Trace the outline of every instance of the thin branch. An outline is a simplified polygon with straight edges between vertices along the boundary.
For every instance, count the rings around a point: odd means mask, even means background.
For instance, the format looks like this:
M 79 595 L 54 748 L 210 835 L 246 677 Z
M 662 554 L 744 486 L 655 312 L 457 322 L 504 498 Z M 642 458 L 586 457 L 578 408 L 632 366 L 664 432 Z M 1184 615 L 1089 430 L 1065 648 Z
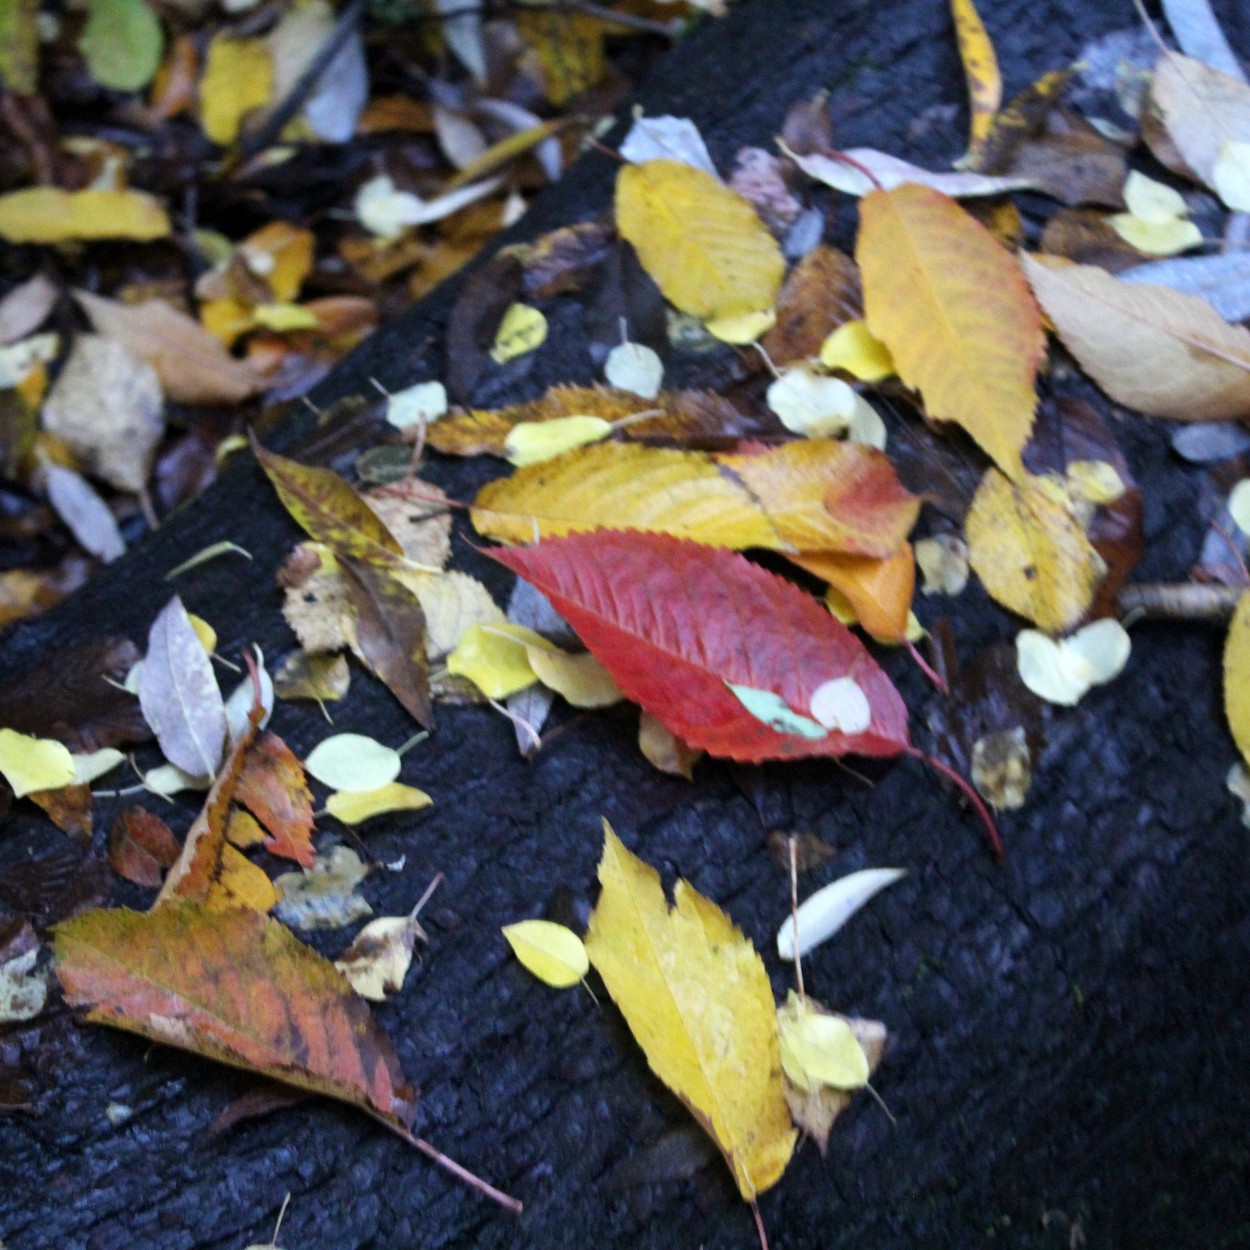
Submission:
M 1242 587 L 1210 583 L 1151 584 L 1142 583 L 1126 586 L 1121 590 L 1118 601 L 1120 613 L 1125 616 L 1166 620 L 1222 623 L 1229 619 L 1246 589 Z

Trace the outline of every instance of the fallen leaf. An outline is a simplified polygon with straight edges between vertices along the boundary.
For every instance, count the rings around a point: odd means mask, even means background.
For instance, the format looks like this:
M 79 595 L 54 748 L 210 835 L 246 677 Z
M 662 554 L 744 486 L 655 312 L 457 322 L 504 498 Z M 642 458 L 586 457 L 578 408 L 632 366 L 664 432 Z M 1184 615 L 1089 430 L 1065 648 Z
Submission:
M 643 710 L 640 719 L 638 738 L 639 749 L 648 761 L 661 772 L 693 780 L 693 767 L 704 754 L 702 750 L 690 747 L 669 731 L 658 718 Z
M 1162 0 L 1163 12 L 1180 48 L 1186 55 L 1224 73 L 1244 81 L 1246 76 L 1235 54 L 1232 50 L 1207 0 Z
M 790 1082 L 805 1092 L 825 1086 L 843 1090 L 861 1089 L 869 1079 L 869 1062 L 849 1022 L 843 1017 L 820 1010 L 791 991 L 785 1005 L 778 1009 L 778 1026 L 783 1071 Z
M 89 786 L 81 783 L 71 783 L 70 785 L 47 790 L 32 791 L 27 797 L 46 813 L 59 830 L 71 836 L 85 840 L 89 839 L 93 830 L 93 796 Z
M 263 40 L 256 38 L 234 38 L 218 33 L 209 44 L 204 73 L 199 85 L 201 122 L 207 139 L 220 146 L 229 146 L 235 142 L 244 118 L 251 112 L 268 104 L 272 96 L 274 72 L 271 56 Z
M 873 336 L 861 318 L 842 324 L 825 339 L 820 348 L 820 361 L 827 369 L 842 369 L 861 381 L 876 382 L 892 375 L 896 372 L 892 356 L 885 345 Z
M 742 761 L 846 753 L 891 756 L 907 748 L 906 710 L 890 682 L 858 641 L 809 595 L 735 554 L 665 536 L 630 532 L 602 531 L 491 554 L 547 595 L 613 677 L 624 696 L 642 705 L 687 745 Z M 833 732 L 818 741 L 776 731 L 751 715 L 725 683 L 773 692 L 793 711 L 806 716 L 813 693 L 827 680 L 853 676 L 873 707 L 870 727 L 853 734 Z
M 151 628 L 138 691 L 141 708 L 167 760 L 193 776 L 213 776 L 221 764 L 226 738 L 225 706 L 210 661 L 195 632 L 179 597 L 174 596 L 155 620 Z
M 983 479 L 966 517 L 970 563 L 995 601 L 1035 622 L 1043 631 L 1059 634 L 1075 626 L 1088 609 L 1106 569 L 1074 513 L 1071 499 L 1055 481 L 1026 475 L 1016 484 L 991 467 Z
M 139 492 L 145 488 L 151 469 L 154 452 L 164 432 L 161 389 L 156 373 L 121 343 L 97 335 L 80 334 L 77 340 L 43 407 L 43 428 L 63 441 L 90 473 L 122 491 Z
M 369 737 L 353 733 L 340 733 L 325 739 L 316 746 L 305 760 L 305 768 L 315 779 L 333 790 L 351 792 L 373 791 L 395 780 L 400 770 L 400 756 L 395 750 Z
M 305 780 L 303 765 L 277 734 L 265 733 L 245 754 L 234 792 L 234 799 L 249 809 L 268 832 L 264 845 L 274 855 L 295 860 L 306 868 L 312 865 L 315 855 L 311 842 L 313 827 L 312 797 Z
M 392 1048 L 342 974 L 282 925 L 256 912 L 240 908 L 214 911 L 180 900 L 141 914 L 125 909 L 88 911 L 56 927 L 54 945 L 57 972 L 69 1005 L 90 1007 L 87 1018 L 360 1106 L 389 1123 L 406 1127 L 415 1113 L 415 1093 L 405 1080 Z
M 338 929 L 372 913 L 372 906 L 354 891 L 368 873 L 368 869 L 352 848 L 338 845 L 323 853 L 311 869 L 281 874 L 273 883 L 277 896 L 276 916 L 294 928 L 309 930 Z
M 803 365 L 792 365 L 784 370 L 769 386 L 766 395 L 768 405 L 787 429 L 801 436 L 818 438 L 844 435 L 850 428 L 855 412 L 858 396 L 846 382 L 834 377 L 819 375 Z
M 609 353 L 604 363 L 604 375 L 610 386 L 632 393 L 648 400 L 654 400 L 660 392 L 663 381 L 664 369 L 662 360 L 654 350 L 642 344 L 626 341 L 613 348 Z
M 173 866 L 179 856 L 179 845 L 166 823 L 140 806 L 122 812 L 110 828 L 108 844 L 109 861 L 116 873 L 134 884 L 150 887 L 160 886 L 165 870 Z
M 853 612 L 855 620 L 876 639 L 898 643 L 906 637 L 908 618 L 914 588 L 916 563 L 909 545 L 904 543 L 893 555 L 883 558 L 823 553 L 807 553 L 789 557 L 795 564 L 827 582 L 832 590 L 845 599 Z
M 515 923 L 502 928 L 501 932 L 521 964 L 538 979 L 555 988 L 565 988 L 578 984 L 589 970 L 589 960 L 583 940 L 565 926 L 547 920 L 535 919 Z
M 1123 669 L 1129 658 L 1131 645 L 1127 631 L 1112 617 L 1092 623 L 1057 641 L 1037 631 L 1024 629 L 1016 636 L 1019 676 L 1027 689 L 1048 702 L 1063 706 L 1075 706 L 1092 687 L 1112 681 Z
M 0 77 L 8 89 L 19 95 L 34 96 L 38 91 L 39 47 L 39 6 L 36 0 L 7 0 L 0 7 Z
M 48 987 L 46 970 L 35 967 L 40 953 L 39 941 L 28 921 L 17 923 L 9 932 L 0 932 L 0 1026 L 32 1019 L 39 1015 L 45 1006 Z
M 863 274 L 867 328 L 889 348 L 904 382 L 922 392 L 929 417 L 956 422 L 969 433 L 1011 479 L 1022 476 L 1020 453 L 1031 431 L 1035 404 L 1034 374 L 1045 347 L 1040 314 L 1015 261 L 984 228 L 948 198 L 925 188 L 905 187 L 893 192 L 875 192 L 863 198 L 857 256 Z
M 315 137 L 329 143 L 345 143 L 351 139 L 370 92 L 360 28 L 354 25 L 345 37 L 335 33 L 336 14 L 328 0 L 315 0 L 287 9 L 265 39 L 273 67 L 272 99 L 285 100 L 332 39 L 338 39 L 338 51 L 322 69 L 300 115 Z
M 0 301 L 0 344 L 13 344 L 32 334 L 49 316 L 59 297 L 59 287 L 43 274 L 39 273 L 14 287 Z M 0 33 L 0 45 L 4 36 Z
M 387 397 L 387 422 L 398 429 L 430 424 L 444 416 L 448 409 L 448 397 L 444 385 L 436 380 L 416 384 Z
M 505 312 L 497 331 L 490 354 L 495 363 L 501 365 L 520 356 L 534 351 L 545 342 L 547 335 L 547 321 L 541 311 L 531 306 L 514 302 Z
M 426 622 L 420 599 L 414 592 L 384 569 L 344 557 L 338 563 L 354 618 L 357 649 L 370 669 L 383 682 L 409 714 L 428 729 L 433 723 L 426 641 Z
M 526 649 L 527 660 L 534 674 L 543 685 L 561 695 L 572 706 L 580 708 L 600 708 L 614 705 L 624 697 L 609 673 L 599 660 L 589 653 L 571 654 L 554 647 L 530 645 Z
M 274 683 L 277 697 L 284 700 L 310 698 L 322 702 L 334 702 L 344 697 L 350 686 L 350 672 L 346 658 L 340 654 L 310 653 L 300 651 L 289 656 L 274 674 Z
M 618 231 L 634 246 L 643 265 L 669 301 L 678 308 L 707 320 L 767 310 L 774 307 L 786 266 L 779 247 L 748 202 L 706 172 L 676 161 L 660 160 L 625 166 L 618 172 L 615 202 Z
M 1030 179 L 1013 176 L 994 176 L 971 172 L 931 172 L 892 155 L 868 148 L 852 148 L 842 152 L 797 154 L 781 143 L 782 150 L 808 177 L 849 195 L 865 197 L 875 190 L 893 191 L 908 185 L 925 187 L 953 198 L 993 196 L 1030 187 Z
M 801 958 L 834 935 L 874 896 L 906 875 L 906 869 L 881 868 L 860 870 L 837 879 L 807 898 L 798 908 L 796 914 L 783 922 L 777 934 L 778 955 L 785 960 L 795 960 L 797 922 L 797 954 Z
M 1250 591 L 1242 595 L 1230 624 L 1223 655 L 1223 685 L 1225 712 L 1236 744 L 1244 759 L 1250 762 Z
M 287 511 L 312 538 L 347 556 L 383 567 L 406 567 L 408 563 L 399 543 L 375 512 L 345 480 L 329 469 L 305 465 L 266 450 L 253 439 L 253 451 Z
M 75 772 L 74 785 L 87 785 L 110 772 L 125 761 L 126 757 L 123 753 L 112 748 L 103 748 L 94 752 L 73 754 Z
M 541 463 L 574 449 L 602 440 L 612 434 L 613 428 L 611 424 L 596 416 L 570 416 L 537 423 L 523 422 L 513 426 L 504 440 L 503 451 L 510 464 L 519 467 Z
M 537 679 L 528 657 L 529 645 L 544 646 L 546 641 L 534 631 L 518 625 L 505 623 L 497 625 L 473 625 L 464 634 L 445 662 L 450 673 L 468 679 L 490 699 L 502 699 L 534 683 Z
M 1250 330 L 1226 323 L 1204 300 L 1162 287 L 1125 283 L 1091 266 L 1075 266 L 1028 255 L 1021 260 L 1034 291 L 1064 343 L 1088 374 L 1116 401 L 1148 414 L 1182 420 L 1220 420 L 1250 414 Z
M 400 992 L 412 961 L 415 941 L 426 936 L 415 915 L 379 917 L 365 926 L 334 964 L 345 975 L 355 991 L 364 998 L 380 1002 Z
M 688 118 L 663 115 L 654 117 L 639 116 L 634 121 L 618 149 L 620 157 L 633 164 L 643 164 L 649 161 L 663 160 L 680 162 L 701 170 L 714 177 L 719 177 L 704 140 L 695 123 Z
M 115 517 L 102 498 L 81 475 L 66 467 L 49 463 L 44 468 L 48 498 L 57 514 L 85 550 L 108 564 L 125 553 L 125 544 Z
M 347 825 L 356 825 L 379 815 L 388 814 L 398 811 L 415 811 L 424 809 L 432 804 L 432 798 L 420 789 L 393 781 L 372 790 L 331 794 L 326 803 L 326 812 Z
M 958 45 L 967 83 L 970 113 L 968 158 L 973 161 L 983 149 L 991 131 L 993 120 L 1002 102 L 1002 82 L 993 45 L 972 0 L 951 0 L 951 11 L 955 23 Z
M 1227 206 L 1235 212 L 1242 213 L 1250 212 L 1250 141 L 1238 141 L 1226 138 L 1221 141 L 1212 175 L 1214 189 Z
M 158 200 L 142 192 L 131 190 L 95 190 L 67 191 L 51 187 L 30 187 L 0 195 L 0 237 L 11 243 L 60 243 L 78 240 L 111 239 L 121 238 L 145 241 L 169 236 L 171 229 L 167 214 Z
M 588 954 L 655 1072 L 684 1103 L 722 1151 L 744 1199 L 750 1201 L 781 1179 L 796 1142 L 782 1092 L 776 1014 L 768 978 L 759 955 L 724 912 L 683 881 L 678 881 L 670 910 L 656 871 L 625 848 L 605 821 L 605 848 L 598 872 L 603 891 L 590 919 L 586 943 Z
M 862 318 L 862 294 L 859 270 L 854 261 L 843 252 L 824 244 L 820 244 L 800 260 L 786 277 L 777 301 L 777 322 L 761 339 L 761 345 L 776 367 L 817 357 L 825 341 L 842 325 Z
M 52 789 L 72 784 L 74 780 L 74 761 L 68 749 L 58 741 L 34 737 L 3 727 L 0 731 L 0 773 L 8 783 L 16 797 L 20 798 L 36 791 Z
M 102 86 L 114 90 L 131 92 L 140 90 L 151 81 L 160 63 L 164 47 L 164 35 L 158 18 L 144 0 L 89 0 L 88 19 L 78 42 L 91 77 Z
M 741 548 L 835 551 L 880 556 L 896 551 L 913 525 L 919 502 L 899 485 L 888 460 L 875 450 L 828 440 L 808 440 L 784 445 L 758 455 L 714 455 L 617 443 L 596 444 L 489 484 L 478 493 L 471 515 L 477 531 L 502 541 L 520 542 L 608 526 L 671 534 L 714 545 Z

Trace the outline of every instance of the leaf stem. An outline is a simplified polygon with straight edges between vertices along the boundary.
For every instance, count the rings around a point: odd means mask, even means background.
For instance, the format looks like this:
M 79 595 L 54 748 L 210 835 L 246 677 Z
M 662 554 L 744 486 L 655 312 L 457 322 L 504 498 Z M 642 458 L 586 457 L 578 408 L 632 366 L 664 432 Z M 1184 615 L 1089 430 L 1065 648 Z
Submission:
M 796 973 L 797 986 L 800 1000 L 806 1007 L 806 1000 L 801 959 L 799 952 L 799 936 L 797 914 L 798 907 L 797 890 L 797 841 L 793 834 L 787 838 L 789 854 L 789 868 L 791 895 L 792 944 Z
M 919 760 L 939 773 L 950 781 L 957 787 L 979 816 L 987 832 L 992 850 L 997 860 L 1001 863 L 1005 857 L 1003 845 L 995 822 L 987 807 L 971 783 L 955 770 L 937 758 L 924 752 L 913 746 L 907 746 L 905 753 Z
M 760 1246 L 760 1250 L 769 1250 L 769 1245 L 765 1228 L 757 1200 L 752 1200 L 750 1204 L 754 1217 L 759 1238 Z

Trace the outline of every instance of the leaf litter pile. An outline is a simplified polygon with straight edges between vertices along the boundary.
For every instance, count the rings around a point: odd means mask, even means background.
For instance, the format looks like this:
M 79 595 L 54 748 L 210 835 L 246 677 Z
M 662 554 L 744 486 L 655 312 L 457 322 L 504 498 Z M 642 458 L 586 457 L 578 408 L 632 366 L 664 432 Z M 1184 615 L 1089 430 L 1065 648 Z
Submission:
M 376 402 L 390 434 L 356 458 L 357 480 L 250 445 L 279 499 L 307 536 L 281 565 L 285 617 L 300 645 L 273 666 L 255 650 L 223 693 L 214 629 L 173 597 L 152 624 L 146 648 L 91 643 L 67 660 L 96 693 L 80 708 L 40 707 L 37 674 L 0 694 L 0 760 L 5 802 L 33 800 L 69 835 L 90 837 L 93 782 L 147 795 L 106 834 L 113 870 L 156 895 L 146 910 L 92 907 L 54 925 L 51 962 L 66 1002 L 111 1025 L 355 1105 L 504 1207 L 521 1205 L 417 1136 L 418 1100 L 368 1005 L 403 992 L 433 881 L 409 914 L 372 919 L 331 963 L 293 931 L 341 928 L 369 915 L 357 827 L 382 814 L 415 813 L 439 801 L 409 782 L 440 702 L 477 703 L 511 719 L 522 755 L 538 754 L 557 699 L 584 711 L 636 703 L 638 748 L 657 769 L 690 778 L 704 755 L 745 763 L 820 757 L 919 761 L 973 807 L 995 856 L 1007 854 L 996 815 L 1024 807 L 1047 726 L 1130 666 L 1130 626 L 1148 616 L 1231 621 L 1224 658 L 1226 712 L 1236 747 L 1250 761 L 1250 479 L 1241 476 L 1250 406 L 1250 228 L 1250 87 L 1205 7 L 1192 3 L 1175 53 L 1151 25 L 1113 93 L 1079 67 L 1049 73 L 1004 106 L 991 43 L 971 3 L 954 0 L 954 24 L 968 77 L 971 141 L 954 171 L 928 171 L 873 149 L 840 150 L 822 99 L 792 109 L 774 150 L 744 148 L 727 182 L 689 120 L 638 117 L 621 147 L 612 213 L 500 254 L 466 283 L 449 325 L 449 370 Z M 716 1143 L 766 1243 L 757 1197 L 780 1180 L 804 1136 L 824 1150 L 836 1118 L 888 1055 L 885 1025 L 841 1015 L 807 993 L 800 961 L 904 870 L 862 869 L 799 899 L 798 878 L 829 853 L 795 838 L 767 848 L 791 876 L 792 911 L 777 917 L 777 958 L 795 963 L 795 989 L 776 1000 L 763 956 L 720 906 L 680 880 L 672 893 L 605 822 L 599 897 L 583 935 L 547 919 L 495 917 L 518 961 L 552 988 L 604 987 L 655 1071 Z M 1172 419 L 1177 456 L 1209 469 L 1210 533 L 1189 583 L 1165 586 L 1128 583 L 1143 548 L 1143 499 L 1109 420 L 1079 395 L 1083 375 L 1125 410 L 1116 420 Z M 551 300 L 581 297 L 596 317 L 595 384 L 562 384 L 509 407 L 474 406 L 473 394 L 543 352 Z M 287 699 L 316 699 L 329 722 L 354 681 L 350 656 L 388 688 L 413 722 L 404 744 L 332 731 L 301 761 L 269 726 Z M 19 922 L 0 935 L 0 1022 L 38 1018 L 50 989 L 39 933 Z M 992 647 L 960 674 L 949 621 L 928 635 L 921 620 L 962 593 L 975 573 L 1015 640 Z M 462 509 L 490 555 L 519 578 L 507 609 L 451 561 L 453 512 Z M 946 705 L 931 752 L 914 745 L 910 713 L 888 673 L 914 662 Z M 489 456 L 513 466 L 470 499 L 450 499 L 423 472 L 444 456 Z M 102 363 L 146 313 L 82 295 Z M 181 839 L 150 809 L 161 797 L 199 789 L 205 804 Z M 162 758 L 121 783 L 126 748 L 154 739 Z M 696 389 L 670 383 L 711 363 L 724 384 Z M 30 368 L 16 388 L 27 398 L 44 358 L 26 340 Z M 253 855 L 259 849 L 292 866 L 274 879 Z M 1250 775 L 1234 764 L 1228 788 L 1245 799 Z M 848 205 L 858 219 L 852 241 L 837 234 Z M 967 699 L 970 670 L 989 694 Z

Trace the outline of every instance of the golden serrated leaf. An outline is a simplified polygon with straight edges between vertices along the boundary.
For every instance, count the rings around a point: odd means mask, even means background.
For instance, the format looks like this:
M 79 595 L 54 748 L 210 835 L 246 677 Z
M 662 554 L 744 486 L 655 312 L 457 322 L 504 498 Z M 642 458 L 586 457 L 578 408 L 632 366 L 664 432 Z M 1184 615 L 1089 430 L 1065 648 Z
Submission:
M 669 301 L 681 310 L 708 320 L 765 311 L 774 307 L 786 266 L 780 248 L 749 203 L 711 175 L 681 162 L 663 160 L 623 166 L 618 175 L 615 202 L 618 231 L 636 250 L 643 266 Z
M 960 424 L 1010 478 L 1023 476 L 1020 453 L 1031 432 L 1035 403 L 1034 375 L 1045 346 L 1041 315 L 1015 259 L 954 200 L 929 188 L 906 184 L 893 191 L 875 191 L 861 200 L 861 225 L 856 254 L 863 275 L 867 328 L 889 348 L 903 381 L 922 393 L 929 417 Z
M 1089 608 L 1106 567 L 1089 541 L 1063 487 L 1057 481 L 1027 476 L 1015 483 L 993 468 L 986 472 L 970 506 L 966 521 L 970 563 L 995 601 L 1029 619 L 1049 633 L 1061 633 L 1075 626 Z
M 758 952 L 722 910 L 684 881 L 678 881 L 670 909 L 656 870 L 627 850 L 605 821 L 605 847 L 598 873 L 603 890 L 590 920 L 586 942 L 587 952 L 655 1072 L 686 1105 L 722 1151 L 744 1199 L 751 1201 L 781 1178 L 797 1140 L 783 1095 L 776 1011 L 769 980 Z

